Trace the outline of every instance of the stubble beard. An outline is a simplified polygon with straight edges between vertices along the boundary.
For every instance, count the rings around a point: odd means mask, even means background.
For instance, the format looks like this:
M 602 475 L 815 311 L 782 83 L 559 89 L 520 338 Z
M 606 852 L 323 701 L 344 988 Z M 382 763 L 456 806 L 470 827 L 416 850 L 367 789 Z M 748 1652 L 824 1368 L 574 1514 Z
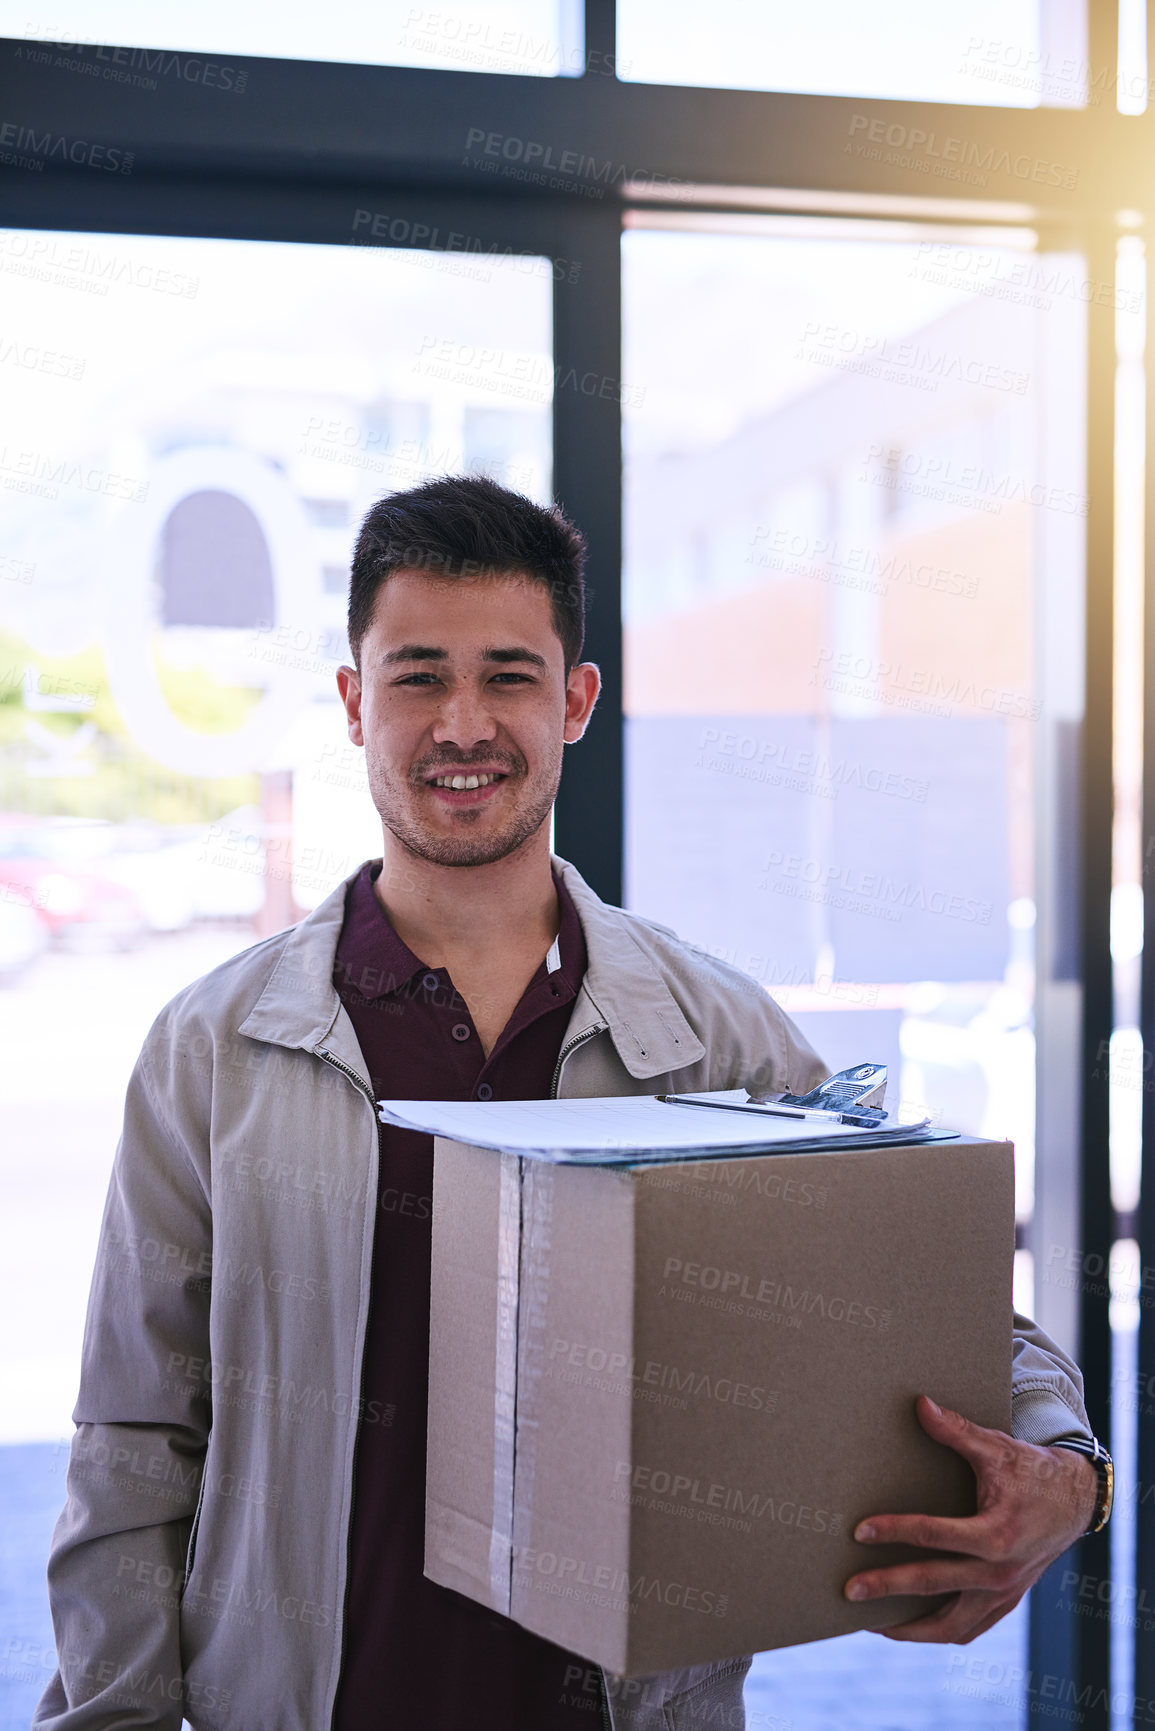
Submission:
M 540 830 L 552 810 L 560 781 L 562 760 L 560 750 L 555 760 L 546 765 L 532 783 L 524 781 L 527 768 L 523 757 L 518 768 L 511 762 L 509 781 L 502 786 L 522 784 L 522 798 L 502 828 L 475 836 L 470 831 L 488 817 L 486 807 L 465 808 L 451 816 L 456 832 L 446 835 L 423 821 L 417 806 L 429 770 L 418 764 L 410 779 L 400 779 L 376 758 L 367 755 L 367 770 L 371 796 L 384 826 L 409 852 L 428 863 L 449 867 L 475 867 L 491 864 L 509 856 Z M 459 760 L 443 765 L 442 774 L 457 770 L 468 774 L 468 762 Z

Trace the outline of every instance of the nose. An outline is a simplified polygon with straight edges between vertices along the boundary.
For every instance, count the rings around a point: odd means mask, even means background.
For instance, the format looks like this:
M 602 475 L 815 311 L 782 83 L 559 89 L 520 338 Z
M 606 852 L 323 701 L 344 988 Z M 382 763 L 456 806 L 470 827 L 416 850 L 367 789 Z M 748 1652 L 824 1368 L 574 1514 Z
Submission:
M 453 745 L 465 753 L 480 745 L 496 738 L 497 725 L 483 690 L 468 680 L 452 685 L 440 703 L 432 734 L 435 743 Z

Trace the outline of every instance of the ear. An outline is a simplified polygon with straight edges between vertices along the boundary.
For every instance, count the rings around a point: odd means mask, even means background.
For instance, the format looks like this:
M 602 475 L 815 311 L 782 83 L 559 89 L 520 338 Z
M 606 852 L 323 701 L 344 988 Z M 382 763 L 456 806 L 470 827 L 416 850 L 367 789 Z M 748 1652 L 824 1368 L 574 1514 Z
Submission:
M 343 665 L 337 671 L 336 678 L 341 698 L 346 712 L 349 738 L 356 746 L 364 746 L 364 740 L 361 723 L 361 703 L 362 693 L 360 676 L 354 668 Z
M 593 662 L 584 662 L 575 666 L 567 677 L 564 739 L 567 744 L 577 742 L 583 736 L 599 695 L 601 686 L 599 668 Z

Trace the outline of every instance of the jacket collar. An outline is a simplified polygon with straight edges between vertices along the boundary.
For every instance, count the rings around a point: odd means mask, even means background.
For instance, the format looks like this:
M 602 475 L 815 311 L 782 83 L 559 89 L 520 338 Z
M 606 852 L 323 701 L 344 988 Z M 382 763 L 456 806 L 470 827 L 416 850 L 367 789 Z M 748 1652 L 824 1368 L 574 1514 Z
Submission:
M 629 914 L 601 900 L 571 864 L 554 856 L 554 864 L 562 874 L 580 919 L 587 944 L 587 971 L 566 1042 L 584 1029 L 578 1019 L 587 999 L 599 1019 L 606 1024 L 623 1066 L 634 1079 L 643 1079 L 682 1068 L 704 1057 L 705 1046 L 684 1015 L 660 971 L 636 939 Z
M 337 945 L 344 917 L 346 893 L 356 871 L 285 935 L 276 964 L 253 1008 L 239 1026 L 240 1034 L 286 1047 L 316 1050 L 332 1031 L 342 1007 L 332 980 Z M 364 1070 L 358 1049 L 355 1069 Z M 344 1051 L 336 1054 L 351 1062 Z
M 581 922 L 587 946 L 587 970 L 565 1041 L 602 1024 L 607 1028 L 622 1063 L 632 1078 L 642 1079 L 679 1069 L 700 1059 L 705 1050 L 658 969 L 634 936 L 629 915 L 601 900 L 572 865 L 554 855 L 553 864 L 562 873 Z M 346 890 L 355 872 L 286 935 L 277 961 L 255 1005 L 240 1025 L 240 1034 L 271 1043 L 314 1051 L 322 1045 L 361 1074 L 365 1065 L 351 1025 L 332 982 L 335 955 L 344 915 Z

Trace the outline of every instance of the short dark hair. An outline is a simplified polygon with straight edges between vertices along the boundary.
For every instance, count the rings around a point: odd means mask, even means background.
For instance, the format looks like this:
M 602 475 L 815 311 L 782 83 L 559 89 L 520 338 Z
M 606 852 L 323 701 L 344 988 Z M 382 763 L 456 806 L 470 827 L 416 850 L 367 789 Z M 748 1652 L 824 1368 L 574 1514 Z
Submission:
M 586 544 L 582 535 L 557 506 L 544 507 L 484 476 L 444 476 L 382 498 L 368 510 L 360 529 L 352 561 L 347 637 L 358 668 L 361 642 L 370 625 L 378 591 L 395 570 L 416 570 L 440 578 L 524 574 L 550 591 L 555 629 L 562 644 L 567 674 L 580 658 L 584 637 Z

